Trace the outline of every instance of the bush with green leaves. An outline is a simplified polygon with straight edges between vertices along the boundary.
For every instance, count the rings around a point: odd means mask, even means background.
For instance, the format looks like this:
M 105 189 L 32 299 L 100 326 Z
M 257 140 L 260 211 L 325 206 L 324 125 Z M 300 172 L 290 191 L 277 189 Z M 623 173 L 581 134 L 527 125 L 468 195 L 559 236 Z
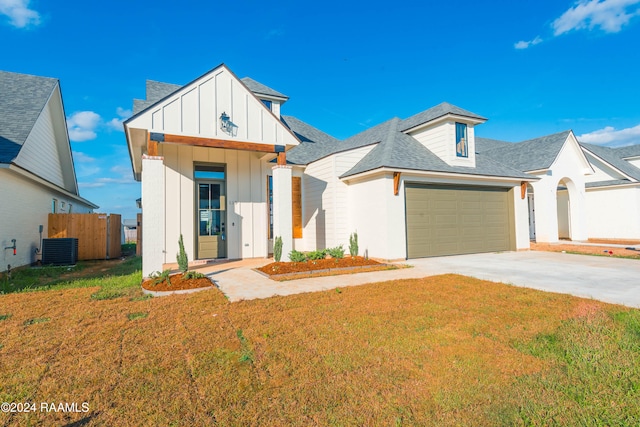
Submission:
M 154 286 L 166 281 L 168 286 L 171 286 L 170 278 L 171 270 L 167 269 L 162 272 L 161 273 L 157 271 L 153 272 L 149 275 L 149 279 L 152 279 L 152 285 Z
M 179 251 L 177 254 L 177 261 L 179 269 L 182 273 L 186 273 L 188 269 L 188 257 L 184 247 L 183 239 L 183 235 L 181 233 L 179 240 Z
M 275 262 L 280 262 L 281 260 L 283 243 L 282 240 L 283 239 L 279 236 L 275 238 L 274 243 L 274 258 Z
M 350 235 L 349 242 L 349 251 L 351 256 L 358 256 L 359 249 L 358 244 L 358 237 L 357 232 L 355 232 Z
M 333 258 L 340 259 L 344 257 L 344 253 L 345 251 L 342 244 L 338 246 L 333 248 L 329 248 L 325 250 L 327 254 L 331 256 Z
M 307 253 L 306 255 L 309 260 L 320 260 L 325 258 L 326 254 L 325 250 L 315 250 L 317 251 L 312 251 Z
M 295 249 L 289 252 L 289 259 L 293 262 L 303 262 L 307 261 L 307 257 L 304 253 L 295 250 Z
M 207 277 L 203 274 L 199 272 L 195 271 L 186 271 L 188 272 L 184 273 L 183 279 L 187 280 L 192 279 L 197 279 L 203 278 Z

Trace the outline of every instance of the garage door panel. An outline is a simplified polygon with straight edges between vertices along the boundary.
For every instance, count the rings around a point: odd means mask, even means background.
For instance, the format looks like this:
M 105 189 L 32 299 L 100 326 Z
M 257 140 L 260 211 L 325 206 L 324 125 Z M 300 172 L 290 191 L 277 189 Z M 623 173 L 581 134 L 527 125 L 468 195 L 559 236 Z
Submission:
M 409 258 L 509 250 L 511 242 L 510 235 L 509 207 L 508 188 L 435 186 L 408 184 L 405 191 L 406 201 L 407 253 Z

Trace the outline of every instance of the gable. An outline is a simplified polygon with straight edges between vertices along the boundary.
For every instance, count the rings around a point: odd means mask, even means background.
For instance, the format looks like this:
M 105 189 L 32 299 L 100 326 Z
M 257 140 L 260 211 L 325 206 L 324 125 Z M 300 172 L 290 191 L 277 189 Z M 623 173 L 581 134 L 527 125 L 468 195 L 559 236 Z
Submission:
M 563 167 L 569 167 L 576 170 L 579 174 L 586 175 L 594 173 L 592 167 L 579 144 L 572 131 L 570 131 L 565 141 L 553 162 L 550 168 L 551 169 Z
M 66 125 L 66 121 L 63 109 L 60 86 L 56 85 L 40 113 L 14 161 L 15 164 L 49 182 L 74 194 L 78 194 Z
M 616 169 L 609 164 L 603 161 L 587 151 L 586 155 L 594 171 L 594 174 L 587 177 L 586 182 L 598 182 L 624 180 L 628 178 Z
M 229 69 L 222 65 L 218 67 L 151 106 L 126 122 L 128 128 L 144 129 L 155 132 L 220 139 L 233 141 L 292 146 L 298 145 L 298 141 L 293 134 Z M 231 133 L 221 129 L 220 118 L 223 113 L 227 115 L 234 126 Z

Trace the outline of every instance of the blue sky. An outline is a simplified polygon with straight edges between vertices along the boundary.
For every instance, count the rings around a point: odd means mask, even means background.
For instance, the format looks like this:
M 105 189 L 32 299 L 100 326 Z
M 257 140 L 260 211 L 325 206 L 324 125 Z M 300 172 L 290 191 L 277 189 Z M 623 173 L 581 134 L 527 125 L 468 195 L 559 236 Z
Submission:
M 136 216 L 135 199 L 140 196 L 139 183 L 134 182 L 121 121 L 131 114 L 132 98 L 144 98 L 145 79 L 185 84 L 223 62 L 240 77 L 249 76 L 291 97 L 282 113 L 295 116 L 338 138 L 344 138 L 396 116 L 403 119 L 446 100 L 490 119 L 476 130 L 478 136 L 518 141 L 571 129 L 582 141 L 612 146 L 640 143 L 640 0 L 608 0 L 515 2 L 509 1 L 485 2 L 454 0 L 447 2 L 355 2 L 330 0 L 322 2 L 271 1 L 200 2 L 130 1 L 92 2 L 40 0 L 0 0 L 0 70 L 60 78 L 81 195 L 101 206 L 100 212 L 121 213 L 126 219 Z

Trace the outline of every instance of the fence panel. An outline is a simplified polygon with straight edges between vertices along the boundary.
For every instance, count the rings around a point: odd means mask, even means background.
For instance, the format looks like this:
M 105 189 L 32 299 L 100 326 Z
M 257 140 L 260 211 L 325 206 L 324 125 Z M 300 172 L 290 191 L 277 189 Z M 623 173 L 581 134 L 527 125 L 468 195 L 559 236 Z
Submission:
M 120 215 L 113 214 L 109 216 L 105 214 L 49 214 L 48 221 L 48 238 L 78 238 L 78 260 L 84 260 L 105 259 L 110 258 L 121 256 L 120 235 Z M 108 240 L 108 221 L 111 226 Z M 111 249 L 108 254 L 108 243 Z
M 121 256 L 121 228 L 122 224 L 121 219 L 121 215 L 117 214 L 110 214 L 108 218 L 108 241 L 107 245 L 108 249 L 107 255 L 109 259 L 118 258 Z

